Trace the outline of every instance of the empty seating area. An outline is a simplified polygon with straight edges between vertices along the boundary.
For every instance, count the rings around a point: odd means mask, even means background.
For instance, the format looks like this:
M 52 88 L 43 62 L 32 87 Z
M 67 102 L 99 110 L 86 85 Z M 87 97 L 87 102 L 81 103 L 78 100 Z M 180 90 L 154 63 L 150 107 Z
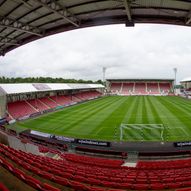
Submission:
M 112 83 L 110 88 L 112 93 L 116 93 L 120 92 L 122 87 L 122 83 Z
M 32 114 L 39 112 L 43 112 L 43 111 L 55 108 L 59 106 L 65 106 L 73 104 L 77 102 L 93 99 L 101 95 L 101 93 L 96 91 L 87 91 L 89 92 L 84 92 L 76 94 L 70 95 L 61 95 L 48 97 L 44 97 L 42 98 L 29 100 L 23 101 L 12 102 L 8 103 L 8 112 L 10 115 L 10 117 L 6 119 L 16 119 L 21 118 L 25 116 L 29 116 Z
M 58 105 L 62 105 L 62 106 L 66 105 L 70 105 L 70 104 L 74 103 L 72 100 L 70 95 L 60 95 L 58 96 L 51 96 L 50 98 L 55 101 Z
M 122 160 L 106 159 L 102 158 L 92 157 L 75 154 L 67 153 L 61 156 L 63 157 L 63 158 L 69 161 L 82 164 L 94 165 L 104 167 L 111 168 L 109 167 L 114 168 L 118 168 L 125 162 Z
M 10 103 L 9 102 L 7 106 L 9 114 L 14 118 L 16 119 L 21 117 L 29 115 L 33 113 L 38 112 L 33 108 L 25 101 L 18 101 L 16 102 Z
M 104 159 L 78 155 L 74 154 L 61 154 L 62 158 L 57 160 L 43 156 L 39 156 L 12 149 L 12 148 L 0 144 L 0 161 L 2 165 L 10 170 L 14 174 L 30 184 L 38 188 L 40 184 L 43 188 L 44 184 L 28 177 L 30 175 L 23 176 L 22 171 L 11 165 L 6 166 L 8 157 L 13 163 L 21 166 L 26 172 L 29 171 L 38 177 L 39 176 L 50 181 L 77 191 L 83 190 L 86 191 L 101 191 L 134 190 L 162 190 L 167 189 L 174 190 L 174 189 L 191 187 L 191 183 L 190 179 L 191 175 L 191 159 L 175 160 L 169 161 L 139 161 L 136 168 L 128 167 L 120 167 L 122 160 L 118 160 Z
M 157 83 L 147 83 L 147 92 L 150 94 L 159 94 L 160 93 L 159 84 Z
M 91 92 L 84 91 L 86 92 L 82 92 L 75 94 L 75 98 L 76 97 L 83 101 L 86 100 L 92 99 L 97 97 L 101 95 L 102 94 L 96 91 L 89 91 Z
M 121 93 L 125 95 L 127 95 L 131 93 L 132 92 L 133 92 L 134 87 L 134 83 L 123 83 L 122 90 L 122 92 Z
M 159 84 L 160 86 L 160 91 L 163 93 L 169 93 L 169 92 L 171 88 L 171 84 L 169 83 L 161 83 Z
M 146 83 L 135 83 L 135 88 L 134 93 L 137 94 L 147 94 L 146 89 Z
M 148 81 L 148 82 L 143 81 L 143 82 L 136 81 L 134 82 L 111 82 L 110 89 L 111 93 L 115 93 L 123 95 L 155 95 L 168 94 L 171 90 L 172 87 L 170 82 L 163 82 L 157 81 L 159 82 L 153 81 Z
M 40 101 L 44 103 L 44 104 L 50 108 L 54 108 L 58 106 L 58 104 L 53 100 L 48 97 L 43 97 L 45 98 L 39 98 Z
M 32 99 L 34 100 L 27 100 L 28 103 L 37 110 L 40 111 L 38 112 L 44 111 L 50 108 L 42 102 L 37 99 Z

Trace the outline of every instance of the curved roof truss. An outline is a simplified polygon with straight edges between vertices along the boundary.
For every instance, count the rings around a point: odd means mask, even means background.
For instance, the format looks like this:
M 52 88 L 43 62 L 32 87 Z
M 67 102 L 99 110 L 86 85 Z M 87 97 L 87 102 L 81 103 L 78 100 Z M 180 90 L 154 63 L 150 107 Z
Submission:
M 24 44 L 43 37 L 61 32 L 72 30 L 85 27 L 102 25 L 113 24 L 119 24 L 123 23 L 127 26 L 134 26 L 135 23 L 155 23 L 191 26 L 191 0 L 0 0 L 0 55 L 4 55 L 8 52 Z

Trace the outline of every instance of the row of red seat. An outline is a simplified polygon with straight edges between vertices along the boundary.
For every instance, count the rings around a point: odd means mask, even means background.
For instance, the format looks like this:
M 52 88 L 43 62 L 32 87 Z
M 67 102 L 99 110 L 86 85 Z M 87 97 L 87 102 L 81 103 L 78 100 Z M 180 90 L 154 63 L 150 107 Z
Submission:
M 59 176 L 58 171 L 56 174 L 56 169 L 57 164 L 55 163 L 55 165 L 54 169 L 51 165 L 52 161 L 56 162 L 56 160 L 50 158 L 32 155 L 32 154 L 14 150 L 8 147 L 2 146 L 1 151 L 2 155 L 3 154 L 18 165 L 19 165 L 27 171 L 33 172 L 33 173 L 50 181 L 52 181 L 63 186 L 66 186 L 72 188 L 77 191 L 106 191 L 106 189 L 104 188 L 93 186 L 88 185 L 81 183 L 78 181 L 74 179 L 69 179 L 69 178 L 65 173 L 65 177 L 64 174 L 63 174 Z M 38 190 L 47 191 L 56 191 L 61 190 L 48 184 L 42 183 L 37 179 L 31 176 L 28 176 L 26 173 L 19 169 L 14 167 L 13 165 L 6 161 L 6 159 L 0 156 L 0 164 L 1 164 L 16 176 L 24 182 Z M 125 190 L 113 189 L 107 189 L 107 191 L 123 191 Z M 47 169 L 48 167 L 46 166 L 50 166 L 50 169 L 55 173 L 50 173 Z M 2 150 L 2 148 L 6 149 L 6 147 L 8 151 Z M 42 159 L 42 161 L 39 160 Z
M 17 151 L 13 149 L 8 147 L 7 151 L 3 150 L 1 152 L 15 162 L 21 165 L 26 169 L 47 179 L 58 183 L 67 186 L 72 187 L 73 181 L 81 184 L 82 190 L 87 190 L 90 188 L 85 184 L 91 185 L 95 187 L 116 188 L 125 189 L 146 190 L 150 189 L 154 190 L 169 189 L 174 189 L 184 187 L 191 187 L 191 183 L 190 179 L 191 175 L 191 165 L 188 161 L 189 167 L 188 165 L 184 166 L 186 159 L 184 160 L 181 166 L 177 165 L 171 166 L 173 168 L 157 169 L 153 169 L 152 164 L 150 168 L 141 168 L 141 162 L 138 168 L 131 168 L 119 167 L 114 169 L 109 167 L 105 167 L 90 164 L 78 163 L 72 161 L 68 161 L 67 158 L 62 158 L 62 160 L 57 160 L 50 158 L 39 156 L 34 155 L 20 151 Z M 163 165 L 167 165 L 170 163 L 176 163 L 173 161 L 163 161 Z M 189 161 L 191 159 L 187 159 Z
M 0 164 L 10 172 L 18 178 L 27 184 L 36 189 L 40 191 L 61 191 L 61 190 L 50 185 L 46 183 L 43 183 L 37 179 L 29 175 L 28 175 L 23 171 L 15 167 L 5 159 L 4 158 L 0 156 Z M 4 189 L 4 191 L 6 191 L 6 189 Z M 3 191 L 3 188 L 2 190 Z
M 158 169 L 156 170 L 165 169 L 176 169 L 187 168 L 191 167 L 191 159 L 180 159 L 180 160 L 162 161 L 139 161 L 137 164 L 137 168 L 142 169 Z
M 61 155 L 63 158 L 69 161 L 82 164 L 85 164 L 98 166 L 110 168 L 118 168 L 125 162 L 122 160 L 107 159 L 103 158 L 93 157 L 82 155 L 74 154 L 70 153 L 66 153 L 63 155 Z

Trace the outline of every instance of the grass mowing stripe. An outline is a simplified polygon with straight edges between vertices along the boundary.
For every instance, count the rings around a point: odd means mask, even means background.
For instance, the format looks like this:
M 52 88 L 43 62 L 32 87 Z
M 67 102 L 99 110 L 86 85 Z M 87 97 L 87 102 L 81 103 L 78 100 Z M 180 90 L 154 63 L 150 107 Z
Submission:
M 179 99 L 180 100 L 171 99 L 173 98 L 169 99 L 167 97 L 167 100 L 171 103 L 176 106 L 178 106 L 178 108 L 186 113 L 187 116 L 188 114 L 191 118 L 191 109 L 189 105 L 187 105 Z
M 172 104 L 168 105 L 170 104 L 164 100 L 164 99 L 160 97 L 159 96 L 158 101 L 170 112 L 166 112 L 166 114 L 168 113 L 168 119 L 171 124 L 171 125 L 168 126 L 172 127 L 168 129 L 171 131 L 171 135 L 180 137 L 181 135 L 181 137 L 185 137 L 185 135 L 187 135 L 186 127 L 185 123 L 180 116 L 180 113 L 174 108 Z M 176 127 L 176 131 L 175 132 L 173 127 Z M 175 134 L 176 132 L 176 135 Z
M 132 123 L 151 124 L 163 124 L 168 127 L 168 131 L 169 135 L 168 140 L 174 141 L 181 140 L 187 140 L 191 138 L 191 121 L 189 119 L 191 115 L 191 102 L 188 101 L 181 98 L 173 97 L 138 96 L 123 97 L 119 96 L 111 96 L 113 97 L 108 97 L 90 101 L 66 108 L 60 111 L 42 116 L 38 118 L 22 122 L 21 126 L 17 123 L 18 127 L 22 127 L 22 123 L 27 128 L 38 130 L 49 133 L 82 138 L 92 138 L 110 140 L 119 140 L 119 137 L 114 136 L 115 132 L 119 133 L 119 127 L 121 123 L 132 124 Z M 147 140 L 152 141 L 156 139 L 160 140 L 160 129 L 152 129 L 144 127 L 141 134 L 140 129 L 130 128 L 124 131 L 125 132 L 123 140 L 134 141 L 138 141 Z M 68 127 L 68 130 L 64 130 Z
M 143 104 L 142 115 L 142 119 L 146 125 L 147 124 L 150 123 L 149 117 L 150 119 L 149 115 L 148 110 L 149 109 L 147 100 L 148 98 L 149 97 L 145 96 L 143 98 Z
M 40 119 L 38 120 L 43 120 L 45 119 L 46 121 L 48 116 L 48 119 L 53 119 L 57 118 L 55 119 L 62 117 L 61 113 L 62 114 L 66 114 L 67 116 L 74 115 L 72 114 L 79 112 L 77 111 L 82 109 L 83 108 L 87 108 L 85 107 L 89 108 L 89 105 L 96 105 L 100 103 L 101 105 L 103 102 L 103 100 L 111 99 L 108 97 L 103 97 L 105 98 L 101 98 L 94 100 L 90 100 L 92 101 L 85 102 L 78 104 L 74 105 L 64 108 L 61 110 L 53 113 L 49 113 L 45 115 L 38 117 L 37 120 Z
M 108 131 L 109 130 L 111 134 L 112 134 L 116 133 L 114 132 L 115 128 L 112 128 L 112 126 L 115 127 L 119 127 L 126 112 L 127 106 L 128 108 L 129 100 L 125 97 L 123 97 L 123 102 L 119 103 L 121 104 L 117 106 L 119 107 L 117 107 L 111 112 L 109 114 L 102 123 L 102 128 L 99 128 L 99 129 L 95 131 L 95 134 L 99 135 L 103 133 L 107 133 Z M 115 122 L 113 121 L 111 122 L 111 119 L 115 119 Z M 111 125 L 111 123 L 114 123 L 112 122 L 116 123 Z
M 154 123 L 157 124 L 163 124 L 163 121 L 160 116 L 161 113 L 158 112 L 158 109 L 155 104 L 156 102 L 156 100 L 157 98 L 153 96 L 149 96 L 147 100 L 148 100 L 149 107 L 148 107 L 151 112 L 150 113 L 151 118 L 154 119 Z
M 64 133 L 67 133 L 67 131 L 75 128 L 75 126 L 79 124 L 79 122 L 80 122 L 90 117 L 100 111 L 104 108 L 109 107 L 111 107 L 112 103 L 111 105 L 111 102 L 107 102 L 106 104 L 103 104 L 99 107 L 95 107 L 95 109 L 90 108 L 90 111 L 89 111 L 85 113 L 82 113 L 85 115 L 80 115 L 80 112 L 78 117 L 75 121 L 71 121 L 71 123 L 65 124 L 64 123 L 64 128 L 63 126 L 62 131 L 64 131 Z M 115 101 L 117 102 L 113 102 L 113 104 L 117 104 L 120 100 Z M 56 129 L 55 127 L 55 130 L 59 128 L 58 126 Z M 60 132 L 59 130 L 58 132 Z
M 143 101 L 142 103 L 143 96 L 138 96 L 138 106 L 136 111 L 136 115 L 135 120 L 136 118 L 135 123 L 137 124 L 144 123 L 143 120 L 142 116 L 143 112 L 142 114 L 143 105 Z
M 63 117 L 62 118 L 62 120 L 57 120 L 57 117 L 53 118 L 55 120 L 50 120 L 51 117 L 52 116 L 54 116 L 54 113 L 52 113 L 52 115 L 51 114 L 51 113 L 47 116 L 43 116 L 42 118 L 38 118 L 36 119 L 30 120 L 25 123 L 24 124 L 32 128 L 33 124 L 34 126 L 38 121 L 39 125 L 39 129 L 40 127 L 41 131 L 44 126 L 46 129 L 47 125 L 49 128 L 49 123 L 50 125 L 53 121 L 54 125 L 51 127 L 58 126 L 58 124 L 62 124 L 66 122 L 65 121 L 66 117 L 72 115 L 71 111 L 70 113 L 69 111 L 69 115 L 67 111 L 67 110 L 71 110 L 71 108 L 68 107 L 68 108 L 63 109 L 66 111 L 62 112 L 64 111 L 59 112 L 59 116 Z M 99 105 L 102 106 L 106 103 L 110 103 L 110 100 L 106 99 L 107 100 L 101 100 L 103 101 L 94 105 L 94 104 L 92 105 L 96 107 L 95 108 L 99 107 Z M 92 103 L 88 103 L 88 108 L 90 108 L 91 104 Z M 72 108 L 75 111 L 76 108 L 73 105 Z M 84 104 L 82 104 L 82 109 L 84 108 Z M 79 108 L 79 105 L 76 105 L 77 108 Z M 24 126 L 21 122 L 20 125 Z M 74 119 L 74 114 L 73 117 Z M 79 109 L 78 110 L 79 112 Z M 34 121 L 34 124 L 33 123 Z
M 144 101 L 144 97 L 146 96 L 140 96 L 139 99 L 139 105 L 137 109 L 138 112 L 137 113 L 136 122 L 134 123 L 139 124 L 146 124 L 146 120 L 144 118 L 146 117 L 146 113 L 147 112 L 143 113 Z M 140 130 L 135 130 L 134 132 L 136 136 L 142 135 L 141 136 L 144 138 L 141 140 L 152 140 L 152 137 L 150 137 L 150 134 L 146 134 L 144 133 L 145 129 L 144 127 L 139 131 Z
M 102 119 L 101 121 L 100 118 L 98 118 L 98 123 L 96 122 L 95 124 L 95 115 L 93 115 L 86 119 L 85 121 L 86 122 L 86 120 L 89 120 L 89 122 L 92 121 L 92 122 L 94 124 L 90 125 L 91 123 L 87 123 L 88 124 L 89 124 L 87 128 L 87 126 L 85 127 L 84 128 L 84 132 L 85 130 L 87 134 L 87 132 L 93 134 L 95 133 L 94 130 L 96 131 L 100 129 L 99 126 L 100 126 L 99 123 L 100 120 L 101 126 L 103 126 L 102 123 L 103 123 L 102 121 L 103 120 L 112 112 L 116 109 L 114 108 L 118 108 L 120 104 L 124 102 L 124 100 L 122 97 L 119 101 L 118 99 L 118 102 L 113 102 L 112 100 L 109 106 L 102 109 L 99 113 L 102 113 L 102 116 L 100 116 Z M 83 126 L 84 122 L 84 121 L 80 121 L 82 122 L 78 124 L 77 129 L 80 125 L 81 123 Z M 93 121 L 92 119 L 93 117 Z
M 150 101 L 153 103 L 153 107 L 155 110 L 155 112 L 159 114 L 158 117 L 159 115 L 161 122 L 162 120 L 162 124 L 166 127 L 169 128 L 168 134 L 170 134 L 166 136 L 168 142 L 169 141 L 172 139 L 172 135 L 174 136 L 178 136 L 181 132 L 178 130 L 175 132 L 172 131 L 174 130 L 170 128 L 176 126 L 177 123 L 181 123 L 175 118 L 175 120 L 170 120 L 173 119 L 174 119 L 174 115 L 169 112 L 166 107 L 167 106 L 163 106 L 163 104 L 161 104 L 158 97 L 152 97 L 154 96 L 150 97 Z
M 136 119 L 137 111 L 139 104 L 139 98 L 137 95 L 135 99 L 136 99 L 135 107 L 134 107 L 130 116 L 129 123 L 131 124 L 136 123 Z
M 184 133 L 184 137 L 188 137 L 189 140 L 191 137 L 191 130 L 189 126 L 190 122 L 190 117 L 191 117 L 190 113 L 186 112 L 185 109 L 176 104 L 172 103 L 169 99 L 165 99 L 167 100 L 163 100 L 167 103 L 168 102 L 171 106 L 171 111 L 173 108 L 174 113 L 176 113 L 177 117 L 178 118 L 182 121 L 182 124 L 183 122 L 185 126 L 183 129 L 183 127 L 181 128 L 182 132 L 183 135 Z M 178 116 L 177 114 L 178 112 L 179 114 Z
M 150 96 L 148 97 L 147 98 L 147 104 L 148 104 L 147 106 L 149 114 L 149 118 L 148 116 L 149 122 L 151 124 L 163 124 L 163 122 L 160 117 L 160 114 L 159 114 L 157 109 L 155 107 L 155 101 L 153 100 L 158 99 L 154 96 Z M 160 134 L 158 139 L 161 139 L 161 134 Z M 156 131 L 159 131 L 157 128 Z M 155 130 L 152 131 L 155 132 Z M 149 99 L 152 98 L 154 99 Z M 161 130 L 162 132 L 162 129 Z
M 64 122 L 64 121 L 63 119 L 62 123 L 46 124 L 46 122 L 44 126 L 44 123 L 42 123 L 38 125 L 38 129 L 43 132 L 48 132 L 46 131 L 56 134 L 63 134 L 64 130 L 63 132 L 64 128 L 63 130 Z M 30 122 L 31 129 L 36 129 L 34 123 L 33 125 L 33 121 L 31 126 L 31 124 Z M 99 106 L 105 107 L 105 103 L 104 101 L 104 105 L 103 102 L 99 104 L 101 105 Z M 108 106 L 109 105 L 111 101 L 108 101 L 106 102 Z M 99 109 L 99 107 L 96 107 L 99 105 L 96 105 L 95 108 Z M 36 122 L 35 119 L 34 122 Z M 27 124 L 28 126 L 30 125 L 28 124 Z M 77 120 L 79 117 L 78 115 L 78 117 Z M 74 121 L 76 120 L 71 120 Z M 109 99 L 111 100 L 111 98 Z M 115 103 L 114 101 L 113 103 Z M 64 118 L 64 116 L 62 117 Z

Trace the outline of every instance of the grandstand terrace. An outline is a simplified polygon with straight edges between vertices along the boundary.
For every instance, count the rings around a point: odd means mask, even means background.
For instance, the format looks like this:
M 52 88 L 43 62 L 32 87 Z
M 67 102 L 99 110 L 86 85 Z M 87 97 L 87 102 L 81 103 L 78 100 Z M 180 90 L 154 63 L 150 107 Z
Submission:
M 112 93 L 110 94 L 125 95 L 169 95 L 169 94 L 174 92 L 173 88 L 174 84 L 174 79 L 122 79 L 118 78 L 120 79 L 107 79 L 107 86 L 108 92 Z
M 3 100 L 1 107 L 2 112 L 0 116 L 2 119 L 5 118 L 9 121 L 29 118 L 31 116 L 45 112 L 50 111 L 81 102 L 99 97 L 102 93 L 104 86 L 97 84 L 50 84 L 36 83 L 34 84 L 0 84 L 1 94 L 5 96 L 1 99 Z M 7 111 L 4 109 L 7 108 Z

